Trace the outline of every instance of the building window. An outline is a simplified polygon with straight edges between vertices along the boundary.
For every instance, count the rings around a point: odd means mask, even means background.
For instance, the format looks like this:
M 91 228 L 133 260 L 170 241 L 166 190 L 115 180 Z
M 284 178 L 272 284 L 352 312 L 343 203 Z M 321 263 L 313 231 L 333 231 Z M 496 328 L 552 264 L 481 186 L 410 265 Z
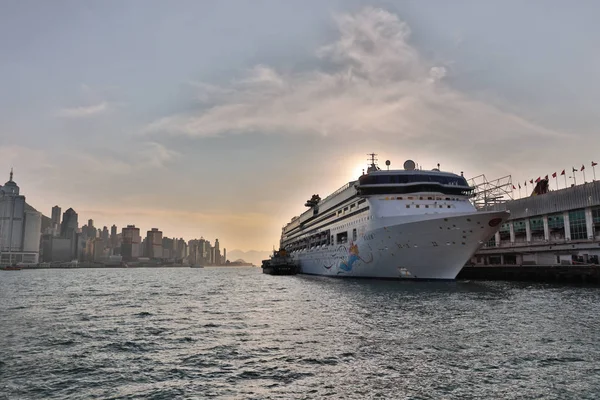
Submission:
M 587 239 L 587 231 L 585 217 L 585 212 L 583 209 L 577 210 L 569 211 L 569 221 L 571 236 L 571 240 L 578 240 Z
M 355 229 L 353 229 L 352 234 L 352 240 L 355 241 L 357 240 L 357 230 Z

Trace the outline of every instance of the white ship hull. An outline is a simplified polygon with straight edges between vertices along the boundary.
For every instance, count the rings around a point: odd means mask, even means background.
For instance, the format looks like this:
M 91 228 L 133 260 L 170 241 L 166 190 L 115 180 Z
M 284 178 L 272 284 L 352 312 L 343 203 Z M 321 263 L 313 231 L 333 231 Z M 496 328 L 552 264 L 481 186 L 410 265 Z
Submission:
M 359 234 L 355 241 L 294 252 L 292 255 L 300 268 L 300 273 L 307 274 L 341 277 L 373 278 L 440 279 L 450 280 L 455 279 L 459 272 L 481 245 L 492 237 L 500 224 L 508 218 L 508 212 L 468 212 L 470 213 L 421 215 L 411 218 L 401 217 L 384 218 L 378 223 L 373 220 L 366 224 L 358 226 Z

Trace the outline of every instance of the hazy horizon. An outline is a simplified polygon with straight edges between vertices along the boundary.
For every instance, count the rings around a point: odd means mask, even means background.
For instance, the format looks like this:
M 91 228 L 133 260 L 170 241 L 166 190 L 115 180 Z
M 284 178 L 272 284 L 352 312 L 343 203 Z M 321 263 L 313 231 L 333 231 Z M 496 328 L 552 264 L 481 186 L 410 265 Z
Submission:
M 53 205 L 76 210 L 81 225 L 91 218 L 97 227 L 134 224 L 144 232 L 156 226 L 168 237 L 219 239 L 222 248 L 266 251 L 278 244 L 282 226 L 305 210 L 304 203 L 313 193 L 325 196 L 355 178 L 366 165 L 367 153 L 376 152 L 382 165 L 387 158 L 396 169 L 409 157 L 428 169 L 440 163 L 443 170 L 463 172 L 467 178 L 482 174 L 494 178 L 510 174 L 516 184 L 599 160 L 596 138 L 600 117 L 593 108 L 600 98 L 599 28 L 595 20 L 600 3 L 579 1 L 576 6 L 556 1 L 457 2 L 325 1 L 291 2 L 263 1 L 181 2 L 169 3 L 158 1 L 53 2 L 5 1 L 0 19 L 0 86 L 0 185 L 7 180 L 11 166 L 27 202 L 48 217 Z

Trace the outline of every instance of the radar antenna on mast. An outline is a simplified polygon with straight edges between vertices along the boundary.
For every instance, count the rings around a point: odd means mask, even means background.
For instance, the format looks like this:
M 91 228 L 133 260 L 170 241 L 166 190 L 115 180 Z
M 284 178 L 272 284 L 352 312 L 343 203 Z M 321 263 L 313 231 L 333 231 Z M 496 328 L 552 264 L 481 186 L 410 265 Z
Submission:
M 376 159 L 377 154 L 373 153 L 370 153 L 367 155 L 371 157 L 367 160 L 370 162 L 369 166 L 367 170 L 367 173 L 380 170 L 380 169 L 377 165 L 377 157 Z

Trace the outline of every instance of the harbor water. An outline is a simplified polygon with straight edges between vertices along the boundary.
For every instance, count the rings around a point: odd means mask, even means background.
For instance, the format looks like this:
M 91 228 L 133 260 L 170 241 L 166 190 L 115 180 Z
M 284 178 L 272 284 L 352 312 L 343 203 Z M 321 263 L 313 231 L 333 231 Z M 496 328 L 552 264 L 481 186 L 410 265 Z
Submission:
M 0 399 L 251 399 L 336 398 L 353 399 L 493 399 L 597 399 L 600 395 L 600 289 L 587 287 L 499 282 L 409 282 L 337 279 L 303 276 L 273 276 L 262 274 L 259 268 L 183 268 L 141 269 L 100 269 L 0 271 Z

